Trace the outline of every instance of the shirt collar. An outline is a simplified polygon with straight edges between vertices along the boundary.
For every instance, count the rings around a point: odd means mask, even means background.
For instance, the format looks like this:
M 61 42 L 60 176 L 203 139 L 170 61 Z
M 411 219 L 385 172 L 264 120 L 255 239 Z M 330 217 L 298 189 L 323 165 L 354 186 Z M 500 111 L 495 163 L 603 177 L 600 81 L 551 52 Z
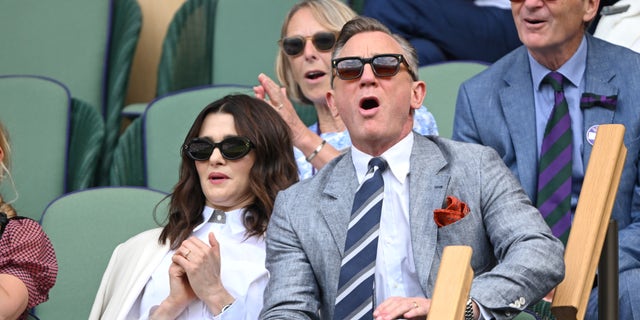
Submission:
M 403 184 L 409 172 L 410 164 L 410 152 L 412 148 L 414 140 L 414 135 L 411 133 L 405 137 L 381 155 L 388 163 L 390 171 L 396 179 Z M 351 150 L 353 163 L 355 168 L 359 183 L 361 183 L 368 169 L 368 164 L 372 156 L 365 153 L 352 146 Z
M 242 208 L 226 212 L 226 221 L 225 225 L 229 227 L 232 234 L 245 233 L 246 229 L 243 223 L 242 217 L 245 210 L 246 209 Z M 203 227 L 209 220 L 213 214 L 214 208 L 205 206 L 203 212 L 204 222 L 195 227 L 193 231 L 194 233 Z
M 586 66 L 587 50 L 587 45 L 586 36 L 583 36 L 581 43 L 574 55 L 557 70 L 560 73 L 576 87 L 580 86 Z M 544 66 L 539 63 L 528 53 L 533 82 L 538 91 L 540 89 L 542 80 L 549 72 L 553 71 Z

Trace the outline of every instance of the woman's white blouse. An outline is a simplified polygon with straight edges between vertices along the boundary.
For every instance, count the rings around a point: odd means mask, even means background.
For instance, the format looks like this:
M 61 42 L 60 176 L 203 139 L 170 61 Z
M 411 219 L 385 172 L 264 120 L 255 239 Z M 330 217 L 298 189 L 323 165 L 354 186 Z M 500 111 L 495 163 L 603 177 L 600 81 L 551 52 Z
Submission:
M 245 228 L 242 222 L 243 209 L 236 210 L 226 213 L 226 224 L 208 222 L 213 212 L 213 208 L 205 207 L 203 214 L 205 222 L 195 228 L 192 235 L 209 245 L 208 234 L 212 231 L 220 245 L 221 267 L 221 277 L 225 288 L 236 300 L 230 308 L 215 318 L 205 304 L 199 300 L 192 302 L 188 307 L 177 319 L 183 320 L 192 319 L 258 319 L 263 303 L 263 292 L 268 280 L 268 275 L 265 265 L 265 246 L 264 237 L 253 237 L 245 239 Z M 175 250 L 168 252 L 151 276 L 136 303 L 131 311 L 142 316 L 139 318 L 148 318 L 150 311 L 159 305 L 169 294 L 170 289 L 168 272 Z

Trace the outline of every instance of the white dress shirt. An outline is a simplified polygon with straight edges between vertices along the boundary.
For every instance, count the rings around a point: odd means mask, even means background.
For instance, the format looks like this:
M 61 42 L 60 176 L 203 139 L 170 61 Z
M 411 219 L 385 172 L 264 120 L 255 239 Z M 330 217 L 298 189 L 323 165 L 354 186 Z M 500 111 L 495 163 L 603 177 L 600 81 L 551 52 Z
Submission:
M 265 265 L 265 246 L 264 237 L 253 237 L 245 239 L 245 228 L 242 222 L 243 209 L 236 210 L 226 213 L 226 224 L 208 222 L 214 209 L 206 206 L 203 212 L 204 222 L 196 227 L 192 234 L 205 243 L 209 245 L 208 234 L 212 231 L 220 245 L 221 267 L 221 276 L 225 289 L 235 298 L 235 302 L 224 312 L 214 317 L 202 300 L 193 301 L 177 319 L 183 320 L 194 319 L 257 319 L 263 304 L 263 292 L 268 280 L 268 275 Z M 156 307 L 168 296 L 170 291 L 168 271 L 175 251 L 171 250 L 166 255 L 158 267 L 156 268 L 130 313 L 131 317 L 145 319 L 149 317 L 150 311 Z
M 412 250 L 409 211 L 409 178 L 410 160 L 408 155 L 412 149 L 414 139 L 412 132 L 402 140 L 381 155 L 387 161 L 389 168 L 383 173 L 384 185 L 384 194 L 379 233 L 375 277 L 375 306 L 379 305 L 386 299 L 393 296 L 406 297 L 424 297 L 416 272 Z M 351 152 L 359 183 L 361 184 L 368 168 L 368 162 L 372 157 L 352 147 Z

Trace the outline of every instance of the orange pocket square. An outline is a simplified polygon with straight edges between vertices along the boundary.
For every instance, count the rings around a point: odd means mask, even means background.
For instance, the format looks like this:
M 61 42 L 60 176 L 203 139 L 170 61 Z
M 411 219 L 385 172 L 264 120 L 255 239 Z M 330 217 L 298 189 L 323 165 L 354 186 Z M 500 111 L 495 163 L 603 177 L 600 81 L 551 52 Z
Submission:
M 453 223 L 463 218 L 468 214 L 470 210 L 466 203 L 462 202 L 457 198 L 453 196 L 446 196 L 446 208 L 442 209 L 434 209 L 434 219 L 438 227 L 442 227 Z

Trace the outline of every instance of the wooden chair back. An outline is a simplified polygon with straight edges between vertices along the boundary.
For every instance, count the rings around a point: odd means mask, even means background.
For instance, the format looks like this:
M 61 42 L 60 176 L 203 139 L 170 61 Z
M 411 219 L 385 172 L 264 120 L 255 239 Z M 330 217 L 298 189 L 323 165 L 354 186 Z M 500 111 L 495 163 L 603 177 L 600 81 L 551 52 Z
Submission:
M 448 246 L 444 248 L 433 294 L 431 306 L 427 319 L 432 320 L 438 320 L 442 319 L 453 320 L 463 320 L 466 303 L 468 299 L 474 273 L 471 267 L 472 248 L 469 246 Z
M 610 124 L 599 126 L 585 175 L 582 188 L 565 251 L 565 278 L 556 289 L 551 310 L 558 320 L 575 319 L 583 319 L 603 245 L 627 152 L 623 142 L 625 129 L 623 125 L 615 124 Z

